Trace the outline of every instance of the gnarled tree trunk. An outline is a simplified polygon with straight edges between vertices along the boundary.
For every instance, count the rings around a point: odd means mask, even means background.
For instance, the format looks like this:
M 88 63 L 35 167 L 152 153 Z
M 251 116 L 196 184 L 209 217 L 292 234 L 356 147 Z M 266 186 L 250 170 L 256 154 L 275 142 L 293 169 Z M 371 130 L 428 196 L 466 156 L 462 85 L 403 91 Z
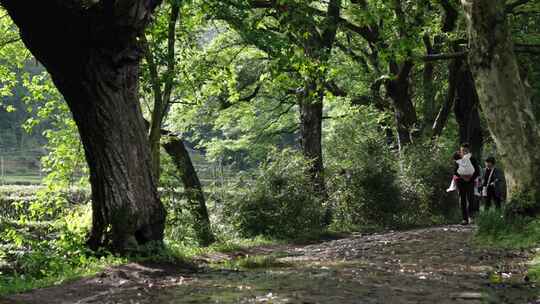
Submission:
M 138 70 L 140 53 L 137 38 L 146 25 L 158 1 L 144 0 L 102 1 L 89 7 L 75 1 L 59 1 L 0 0 L 20 30 L 23 41 L 36 58 L 44 65 L 69 106 L 79 130 L 89 167 L 92 190 L 93 224 L 88 244 L 92 248 L 106 247 L 118 252 L 123 252 L 139 244 L 162 240 L 165 220 L 165 211 L 159 199 L 151 169 L 151 159 L 138 97 Z
M 469 59 L 478 92 L 479 99 L 486 117 L 489 128 L 505 166 L 508 191 L 510 196 L 522 192 L 530 192 L 533 201 L 540 202 L 540 155 L 538 151 L 540 147 L 540 128 L 533 114 L 533 107 L 520 74 L 505 14 L 505 0 L 461 0 L 467 16 L 470 48 Z M 521 212 L 532 214 L 540 209 L 537 203 L 525 207 Z

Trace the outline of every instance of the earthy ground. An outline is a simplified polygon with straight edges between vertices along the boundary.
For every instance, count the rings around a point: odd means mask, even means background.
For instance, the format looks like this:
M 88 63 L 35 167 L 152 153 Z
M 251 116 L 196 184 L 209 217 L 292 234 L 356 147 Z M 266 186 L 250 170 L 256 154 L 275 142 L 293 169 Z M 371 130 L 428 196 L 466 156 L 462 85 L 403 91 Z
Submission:
M 471 243 L 473 227 L 448 226 L 434 228 L 380 234 L 362 235 L 306 246 L 278 246 L 259 248 L 228 254 L 218 254 L 201 258 L 201 263 L 215 266 L 189 270 L 184 267 L 167 264 L 130 264 L 110 269 L 95 277 L 85 279 L 65 285 L 42 289 L 0 300 L 0 304 L 33 303 L 250 303 L 441 303 L 540 303 L 540 288 L 528 282 L 525 273 L 526 261 L 532 252 L 512 252 L 500 250 L 476 249 Z M 249 266 L 253 267 L 265 265 L 266 267 L 237 270 L 234 265 Z

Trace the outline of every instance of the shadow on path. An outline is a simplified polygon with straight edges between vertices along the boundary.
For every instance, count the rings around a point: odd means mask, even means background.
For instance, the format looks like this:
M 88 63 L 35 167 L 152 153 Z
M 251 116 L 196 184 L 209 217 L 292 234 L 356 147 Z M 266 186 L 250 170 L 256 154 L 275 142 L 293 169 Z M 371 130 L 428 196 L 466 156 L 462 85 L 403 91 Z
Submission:
M 425 303 L 513 303 L 540 303 L 540 288 L 524 281 L 527 262 L 530 253 L 476 248 L 471 244 L 474 227 L 447 226 L 399 232 L 356 236 L 307 246 L 284 246 L 254 249 L 241 255 L 268 255 L 278 253 L 281 267 L 241 270 L 208 268 L 198 271 L 182 269 L 179 265 L 154 263 L 138 264 L 134 263 L 112 268 L 95 277 L 85 279 L 64 285 L 41 289 L 0 300 L 0 304 L 33 303 L 266 303 Z

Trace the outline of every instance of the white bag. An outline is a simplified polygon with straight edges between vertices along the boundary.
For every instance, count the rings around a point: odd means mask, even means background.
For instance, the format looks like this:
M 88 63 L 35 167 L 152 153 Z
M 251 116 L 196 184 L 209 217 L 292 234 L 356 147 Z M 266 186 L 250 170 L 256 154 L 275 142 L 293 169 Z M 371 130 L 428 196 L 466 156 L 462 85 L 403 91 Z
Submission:
M 457 173 L 461 176 L 471 176 L 475 173 L 475 169 L 470 159 L 471 158 L 471 154 L 466 154 L 463 158 L 456 161 L 457 165 L 458 163 L 458 168 Z

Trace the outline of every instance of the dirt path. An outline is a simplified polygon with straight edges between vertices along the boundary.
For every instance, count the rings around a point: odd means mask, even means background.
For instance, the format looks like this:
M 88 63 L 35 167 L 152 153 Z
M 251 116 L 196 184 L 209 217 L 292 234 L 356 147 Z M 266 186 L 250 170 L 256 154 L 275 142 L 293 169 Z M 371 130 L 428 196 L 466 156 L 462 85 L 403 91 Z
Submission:
M 223 265 L 238 265 L 230 261 L 232 255 L 241 261 L 250 261 L 245 255 L 267 255 L 260 261 L 269 261 L 266 268 L 236 270 L 232 267 L 219 269 L 215 267 L 189 271 L 175 265 L 163 264 L 129 264 L 109 270 L 96 277 L 86 279 L 69 284 L 35 291 L 0 300 L 0 304 L 31 303 L 227 303 L 435 303 L 540 303 L 540 288 L 525 281 L 525 263 L 530 253 L 476 249 L 471 245 L 472 227 L 448 226 L 442 227 L 353 237 L 306 246 L 279 246 L 253 249 L 226 256 L 213 256 L 206 259 L 229 261 Z

